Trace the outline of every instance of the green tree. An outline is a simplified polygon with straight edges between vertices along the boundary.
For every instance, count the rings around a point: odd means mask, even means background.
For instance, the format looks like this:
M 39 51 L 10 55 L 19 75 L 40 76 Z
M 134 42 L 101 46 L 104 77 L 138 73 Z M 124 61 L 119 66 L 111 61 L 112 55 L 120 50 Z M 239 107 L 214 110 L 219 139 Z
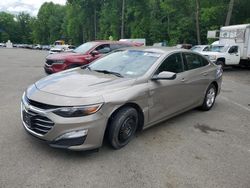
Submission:
M 33 19 L 29 14 L 21 12 L 21 13 L 16 16 L 16 20 L 18 35 L 18 41 L 21 43 L 32 43 L 32 23 Z
M 15 30 L 16 32 L 17 25 L 14 19 L 14 15 L 4 12 L 0 12 L 0 42 L 6 42 L 8 40 L 12 40 L 10 41 L 16 42 L 18 40 L 16 35 L 15 34 Z
M 60 5 L 55 4 L 51 2 L 49 3 L 47 3 L 47 2 L 43 4 L 39 10 L 36 21 L 34 25 L 34 29 L 33 34 L 34 40 L 42 44 L 50 44 L 54 42 L 56 40 L 61 39 L 62 35 L 62 27 L 63 21 L 65 14 L 65 7 Z

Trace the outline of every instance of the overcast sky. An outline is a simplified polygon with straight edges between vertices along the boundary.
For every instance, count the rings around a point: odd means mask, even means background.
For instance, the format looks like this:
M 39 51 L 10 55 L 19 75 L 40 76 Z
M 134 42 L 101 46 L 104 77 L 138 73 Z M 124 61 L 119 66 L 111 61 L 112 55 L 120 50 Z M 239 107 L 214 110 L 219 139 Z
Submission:
M 66 2 L 66 0 L 0 0 L 0 12 L 3 11 L 5 11 L 11 13 L 16 14 L 20 12 L 25 12 L 31 14 L 32 16 L 36 16 L 41 5 L 45 2 L 52 2 L 58 4 L 62 4 L 63 6 Z

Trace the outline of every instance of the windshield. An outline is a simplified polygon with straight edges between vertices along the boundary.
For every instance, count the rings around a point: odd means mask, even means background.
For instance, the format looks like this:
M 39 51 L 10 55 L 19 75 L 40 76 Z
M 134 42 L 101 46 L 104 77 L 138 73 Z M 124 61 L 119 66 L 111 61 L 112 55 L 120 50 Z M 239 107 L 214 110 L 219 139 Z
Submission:
M 85 43 L 73 50 L 73 52 L 78 53 L 84 54 L 97 45 L 97 43 L 95 42 L 88 42 L 86 43 Z
M 116 73 L 123 77 L 137 77 L 142 75 L 146 73 L 150 67 L 154 64 L 161 55 L 160 53 L 149 52 L 133 50 L 128 50 L 124 51 L 118 51 L 108 55 L 96 61 L 89 66 L 90 69 L 94 71 L 103 72 L 109 72 Z
M 220 46 L 214 45 L 210 47 L 210 51 L 215 52 L 226 52 L 228 48 L 227 46 Z
M 197 52 L 201 52 L 203 48 L 199 46 L 194 46 L 196 47 L 191 48 L 191 50 Z

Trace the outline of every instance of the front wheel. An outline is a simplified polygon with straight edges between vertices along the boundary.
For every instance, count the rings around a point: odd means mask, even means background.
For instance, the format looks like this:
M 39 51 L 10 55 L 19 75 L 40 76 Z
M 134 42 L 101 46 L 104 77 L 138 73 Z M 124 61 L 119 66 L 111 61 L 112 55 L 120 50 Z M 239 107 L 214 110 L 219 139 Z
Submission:
M 222 68 L 225 68 L 226 65 L 225 62 L 219 60 L 219 61 L 216 62 L 217 65 L 221 65 Z
M 137 129 L 138 125 L 138 114 L 136 110 L 134 108 L 130 107 L 124 107 L 117 112 L 111 120 L 111 121 L 108 132 L 108 140 L 111 145 L 114 149 L 119 149 L 123 147 L 129 143 L 133 137 Z
M 202 106 L 200 108 L 201 110 L 206 111 L 210 110 L 213 106 L 215 102 L 217 90 L 214 84 L 211 84 L 208 88 L 206 92 L 206 93 Z

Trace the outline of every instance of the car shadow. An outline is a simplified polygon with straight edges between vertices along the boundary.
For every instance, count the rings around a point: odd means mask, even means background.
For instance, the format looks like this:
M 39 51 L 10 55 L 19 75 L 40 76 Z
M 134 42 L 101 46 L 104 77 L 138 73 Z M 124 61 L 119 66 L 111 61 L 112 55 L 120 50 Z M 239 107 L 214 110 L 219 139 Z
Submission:
M 112 155 L 116 152 L 122 151 L 126 146 L 120 150 L 115 150 L 109 145 L 108 140 L 104 137 L 103 144 L 100 148 L 94 150 L 86 151 L 70 151 L 72 150 L 54 148 L 50 147 L 47 142 L 38 139 L 26 134 L 27 139 L 26 140 L 27 142 L 31 142 L 33 146 L 31 147 L 36 149 L 36 151 L 41 152 L 53 158 L 57 158 L 65 160 L 72 160 L 76 159 L 78 160 L 83 159 L 87 159 L 94 156 L 94 158 L 102 156 L 105 152 L 105 156 Z M 148 136 L 150 137 L 149 131 L 160 132 L 164 129 L 165 131 L 167 127 L 176 126 L 176 122 L 177 124 L 178 125 L 183 126 L 182 122 L 191 115 L 194 114 L 198 113 L 202 113 L 202 111 L 196 108 L 195 109 L 187 111 L 169 119 L 165 120 L 150 127 L 142 131 L 138 131 L 135 135 L 136 139 L 140 139 L 140 137 Z M 215 106 L 216 108 L 216 102 L 215 104 L 214 108 Z M 179 124 L 177 123 L 179 122 L 181 123 Z

